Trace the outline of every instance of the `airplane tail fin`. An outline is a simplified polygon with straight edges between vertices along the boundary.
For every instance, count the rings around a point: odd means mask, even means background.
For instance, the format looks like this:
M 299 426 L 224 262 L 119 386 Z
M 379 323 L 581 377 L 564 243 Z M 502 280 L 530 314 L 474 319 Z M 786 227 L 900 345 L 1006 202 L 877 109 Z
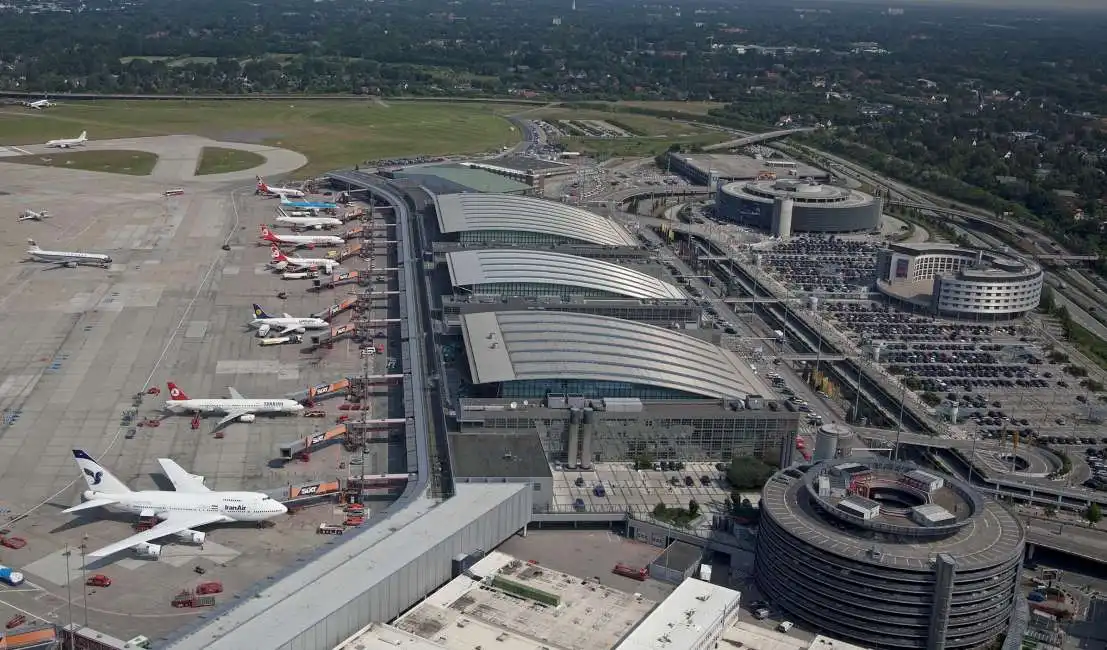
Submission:
M 258 304 L 255 303 L 252 305 L 253 309 L 253 313 L 255 318 L 271 318 Z
M 83 450 L 75 449 L 73 453 L 76 462 L 81 470 L 90 489 L 98 492 L 117 493 L 126 493 L 131 491 L 126 485 L 104 468 Z
M 273 242 L 275 242 L 277 238 L 267 226 L 261 224 L 260 231 L 262 239 Z
M 28 239 L 27 241 L 30 247 L 30 250 L 36 251 L 41 250 L 36 241 L 32 239 Z
M 78 140 L 82 141 L 87 140 L 87 131 L 82 131 L 82 132 L 78 138 Z
M 271 247 L 271 257 L 272 261 L 277 262 L 287 261 L 288 259 L 284 253 L 275 243 Z
M 188 400 L 189 398 L 176 384 L 171 381 L 166 383 L 169 390 L 169 401 L 179 401 Z

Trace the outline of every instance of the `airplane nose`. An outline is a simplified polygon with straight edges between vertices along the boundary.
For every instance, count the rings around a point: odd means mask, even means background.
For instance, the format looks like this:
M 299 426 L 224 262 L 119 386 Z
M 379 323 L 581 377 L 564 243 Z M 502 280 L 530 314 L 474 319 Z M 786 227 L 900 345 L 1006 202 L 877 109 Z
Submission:
M 286 505 L 282 504 L 278 504 L 279 511 L 278 509 L 279 514 L 285 514 L 288 512 L 288 508 Z

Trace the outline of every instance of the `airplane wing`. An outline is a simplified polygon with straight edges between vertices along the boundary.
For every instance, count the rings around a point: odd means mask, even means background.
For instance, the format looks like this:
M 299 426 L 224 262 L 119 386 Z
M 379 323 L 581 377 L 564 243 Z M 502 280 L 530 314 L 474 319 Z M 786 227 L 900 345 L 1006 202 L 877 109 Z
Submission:
M 135 546 L 140 543 L 146 542 L 173 534 L 184 530 L 218 522 L 229 521 L 225 516 L 216 512 L 200 513 L 194 512 L 186 513 L 170 513 L 165 520 L 149 529 L 87 554 L 91 557 L 104 557 Z
M 63 514 L 67 514 L 113 504 L 117 502 L 117 499 L 99 498 L 90 500 L 76 506 L 67 509 L 63 511 Z
M 215 426 L 216 429 L 244 415 L 251 413 L 250 411 L 244 410 L 240 410 L 227 413 Z
M 284 328 L 278 332 L 276 336 L 284 336 L 294 332 L 300 331 L 301 327 L 297 325 L 291 325 Z
M 241 400 L 245 399 L 236 389 L 232 387 L 228 387 L 228 389 L 231 399 Z
M 163 458 L 159 458 L 158 461 L 161 466 L 164 473 L 171 482 L 177 492 L 190 493 L 202 493 L 212 491 L 203 484 L 200 479 L 187 472 L 171 459 Z

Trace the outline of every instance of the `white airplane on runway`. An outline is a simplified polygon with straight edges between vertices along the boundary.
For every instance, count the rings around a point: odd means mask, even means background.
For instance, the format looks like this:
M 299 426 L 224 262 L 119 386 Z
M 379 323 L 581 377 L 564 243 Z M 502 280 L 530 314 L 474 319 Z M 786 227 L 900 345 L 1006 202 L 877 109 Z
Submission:
M 284 214 L 277 215 L 276 223 L 301 228 L 323 229 L 324 228 L 339 227 L 343 225 L 342 220 L 332 217 L 308 216 L 299 216 Z
M 286 313 L 279 317 L 270 316 L 257 304 L 253 304 L 253 312 L 254 318 L 249 322 L 249 326 L 257 329 L 259 338 L 263 338 L 272 333 L 276 337 L 282 337 L 291 333 L 301 333 L 309 329 L 325 329 L 330 328 L 330 323 L 320 318 L 310 317 L 298 318 Z
M 63 251 L 50 251 L 41 249 L 33 239 L 28 239 L 29 248 L 26 253 L 35 261 L 53 263 L 72 268 L 82 264 L 93 264 L 105 267 L 112 263 L 112 258 L 106 254 Z
M 262 240 L 275 244 L 290 244 L 295 246 L 312 248 L 316 246 L 342 246 L 346 244 L 346 241 L 340 237 L 331 235 L 278 235 L 270 230 L 263 224 L 260 228 Z
M 24 106 L 40 110 L 47 108 L 54 107 L 58 105 L 46 99 L 29 102 L 24 102 Z
M 122 512 L 137 514 L 144 518 L 156 517 L 162 521 L 149 529 L 87 554 L 91 558 L 100 558 L 131 548 L 146 556 L 156 558 L 161 554 L 161 546 L 150 542 L 156 539 L 172 535 L 195 544 L 203 544 L 207 535 L 194 529 L 205 525 L 243 521 L 262 521 L 287 513 L 287 507 L 266 494 L 255 492 L 215 492 L 203 485 L 204 477 L 188 473 L 171 459 L 157 459 L 166 476 L 173 484 L 175 491 L 147 490 L 134 492 L 82 450 L 73 450 L 74 457 L 83 474 L 89 489 L 83 492 L 84 503 L 66 510 L 66 514 L 101 507 Z
M 67 139 L 59 139 L 49 141 L 44 145 L 49 148 L 67 148 L 84 145 L 88 140 L 86 131 L 83 131 L 77 138 Z
M 302 190 L 291 188 L 275 187 L 267 185 L 260 176 L 256 176 L 257 185 L 256 188 L 259 193 L 277 195 L 284 199 L 289 197 L 298 198 L 302 198 L 307 195 Z
M 251 399 L 243 397 L 235 388 L 228 388 L 230 399 L 191 399 L 178 387 L 172 382 L 168 382 L 169 398 L 165 405 L 167 410 L 176 413 L 224 413 L 224 417 L 216 424 L 216 428 L 235 420 L 251 424 L 256 418 L 256 414 L 274 414 L 297 413 L 304 410 L 304 406 L 293 400 L 280 398 L 264 399 Z
M 333 273 L 335 269 L 339 268 L 340 264 L 337 260 L 326 258 L 311 258 L 289 257 L 274 243 L 271 247 L 271 263 L 275 266 L 282 264 L 292 267 L 294 269 L 301 269 L 308 270 L 318 268 L 329 274 Z
M 51 215 L 46 211 L 37 212 L 29 209 L 22 212 L 17 221 L 42 221 L 48 219 Z

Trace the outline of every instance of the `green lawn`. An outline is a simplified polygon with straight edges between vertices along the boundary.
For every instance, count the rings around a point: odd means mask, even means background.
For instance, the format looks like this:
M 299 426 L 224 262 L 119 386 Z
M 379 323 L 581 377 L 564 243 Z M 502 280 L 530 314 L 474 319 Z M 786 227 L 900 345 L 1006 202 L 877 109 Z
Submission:
M 203 147 L 195 172 L 196 175 L 218 174 L 246 170 L 262 165 L 266 162 L 266 158 L 259 154 L 243 150 L 218 147 Z
M 158 156 L 150 152 L 121 150 L 89 151 L 69 151 L 64 153 L 7 157 L 0 158 L 0 162 L 32 165 L 142 176 L 149 175 L 158 161 Z
M 653 101 L 647 100 L 627 100 L 615 102 L 615 106 L 623 106 L 637 108 L 686 113 L 696 116 L 706 116 L 710 110 L 725 107 L 726 103 L 720 102 L 694 101 L 669 101 L 657 100 Z
M 307 175 L 377 159 L 423 154 L 435 155 L 489 151 L 518 142 L 520 135 L 501 115 L 520 110 L 517 106 L 468 103 L 387 101 L 365 101 L 318 100 L 290 101 L 240 100 L 230 101 L 176 100 L 154 101 L 71 101 L 44 112 L 31 112 L 18 107 L 0 109 L 0 145 L 38 144 L 54 138 L 74 137 L 85 129 L 92 140 L 126 137 L 184 134 L 201 135 L 224 141 L 264 144 L 296 150 L 309 158 L 309 164 L 297 173 Z

